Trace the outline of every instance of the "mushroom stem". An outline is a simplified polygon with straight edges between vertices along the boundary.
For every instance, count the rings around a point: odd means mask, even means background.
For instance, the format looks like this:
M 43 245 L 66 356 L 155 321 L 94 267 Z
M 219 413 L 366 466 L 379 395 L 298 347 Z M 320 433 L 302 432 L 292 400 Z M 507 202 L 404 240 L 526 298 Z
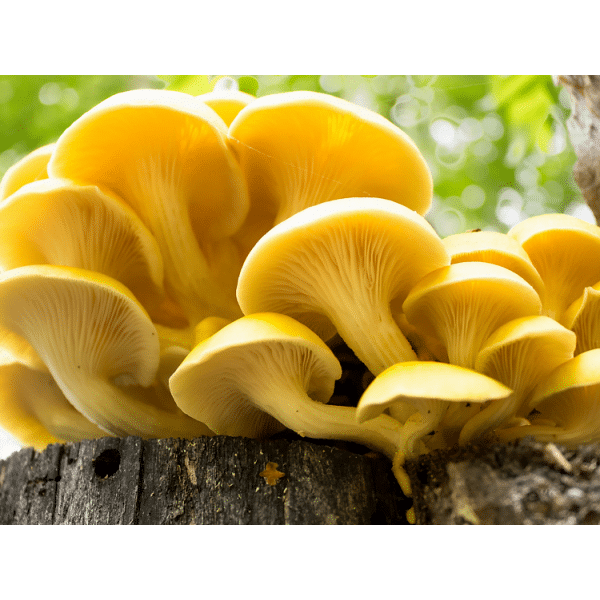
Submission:
M 324 404 L 314 400 L 307 394 L 301 381 L 287 374 L 270 377 L 274 370 L 272 366 L 269 370 L 261 370 L 261 377 L 257 379 L 254 373 L 244 378 L 244 382 L 238 381 L 239 389 L 253 399 L 256 406 L 273 417 L 285 426 L 303 437 L 319 439 L 331 439 L 356 442 L 393 459 L 401 441 L 401 424 L 388 415 L 381 415 L 364 423 L 358 423 L 356 415 L 356 408 Z
M 165 263 L 165 283 L 170 289 L 191 324 L 195 325 L 206 316 L 214 314 L 221 314 L 233 318 L 240 316 L 240 312 L 235 301 L 235 280 L 242 263 L 232 242 L 226 249 L 224 240 L 207 242 L 203 249 L 195 235 L 188 207 L 182 194 L 177 188 L 177 181 L 169 170 L 169 166 L 148 159 L 138 164 L 138 171 L 131 175 L 129 184 L 133 194 L 146 199 L 146 205 L 153 208 L 143 215 L 148 226 L 156 238 L 161 248 Z M 212 272 L 208 254 L 220 254 L 210 247 L 211 243 L 219 246 L 220 253 L 235 263 L 219 275 L 228 277 L 229 289 Z M 162 198 L 172 198 L 170 203 L 164 202 Z M 175 167 L 171 165 L 171 170 L 175 172 Z
M 173 437 L 191 438 L 211 434 L 203 424 L 183 417 L 174 404 L 170 413 L 166 403 L 161 406 L 159 402 L 159 392 L 156 388 L 152 390 L 138 385 L 122 386 L 98 377 L 93 377 L 81 370 L 76 373 L 72 370 L 65 381 L 62 374 L 53 369 L 53 365 L 49 365 L 49 369 L 68 400 L 91 421 L 112 435 L 119 437 L 134 435 L 144 438 Z M 150 403 L 156 395 L 156 406 Z M 80 398 L 86 398 L 85 404 L 81 403 Z
M 341 337 L 356 355 L 359 360 L 365 364 L 371 373 L 376 376 L 395 363 L 418 360 L 411 345 L 394 320 L 389 308 L 381 307 L 380 309 L 367 313 L 360 310 L 352 311 L 331 310 L 330 317 L 337 331 Z M 344 315 L 344 318 L 338 318 L 337 315 Z
M 523 393 L 516 389 L 509 397 L 501 401 L 492 402 L 478 413 L 467 421 L 461 430 L 458 441 L 459 445 L 465 445 L 478 437 L 487 431 L 494 430 L 516 414 L 523 401 Z
M 529 436 L 534 436 L 537 441 L 546 442 L 553 442 L 560 441 L 561 444 L 568 444 L 569 440 L 568 435 L 563 436 L 565 429 L 561 427 L 549 425 L 541 425 L 531 424 L 507 428 L 496 432 L 499 439 L 503 442 L 509 442 Z M 578 439 L 577 443 L 581 443 Z
M 442 420 L 450 404 L 436 399 L 429 402 L 417 412 L 411 415 L 404 424 L 401 431 L 402 443 L 401 448 L 406 458 L 413 458 L 419 454 L 415 449 L 415 445 L 425 436 L 434 431 L 437 426 Z

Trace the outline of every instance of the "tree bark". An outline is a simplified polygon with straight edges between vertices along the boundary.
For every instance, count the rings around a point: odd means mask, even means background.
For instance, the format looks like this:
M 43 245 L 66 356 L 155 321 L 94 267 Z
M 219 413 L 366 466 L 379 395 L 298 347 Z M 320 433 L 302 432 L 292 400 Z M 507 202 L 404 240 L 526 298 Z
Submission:
M 540 443 L 529 438 L 515 443 L 455 448 L 422 456 L 406 465 L 413 487 L 416 520 L 418 524 L 600 524 L 600 444 L 593 444 L 569 450 L 558 445 Z
M 563 75 L 556 78 L 556 83 L 565 87 L 571 96 L 572 112 L 566 124 L 571 142 L 577 157 L 573 172 L 574 178 L 594 216 L 598 224 L 600 224 L 600 76 L 594 75 Z
M 217 436 L 192 440 L 162 439 L 144 441 L 137 437 L 105 438 L 49 447 L 40 454 L 28 447 L 0 462 L 0 524 L 406 524 L 405 511 L 411 504 L 403 496 L 386 459 L 300 440 L 259 440 Z M 283 473 L 271 478 L 268 473 Z M 267 469 L 270 462 L 278 466 Z

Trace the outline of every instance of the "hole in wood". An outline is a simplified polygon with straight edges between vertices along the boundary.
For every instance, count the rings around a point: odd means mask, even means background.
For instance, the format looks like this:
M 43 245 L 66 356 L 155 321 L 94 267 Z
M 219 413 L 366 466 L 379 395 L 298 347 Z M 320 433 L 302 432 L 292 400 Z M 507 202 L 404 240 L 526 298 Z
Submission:
M 102 479 L 105 479 L 113 475 L 118 471 L 120 464 L 120 454 L 118 450 L 114 449 L 108 449 L 103 451 L 94 459 L 93 464 L 96 476 Z

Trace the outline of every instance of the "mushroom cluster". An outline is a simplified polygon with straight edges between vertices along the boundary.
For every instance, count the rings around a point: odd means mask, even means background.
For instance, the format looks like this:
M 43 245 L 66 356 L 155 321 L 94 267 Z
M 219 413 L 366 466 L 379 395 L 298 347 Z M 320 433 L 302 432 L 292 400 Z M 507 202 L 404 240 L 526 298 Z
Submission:
M 166 90 L 137 90 L 114 95 L 79 118 L 52 144 L 35 151 L 8 170 L 0 185 L 0 379 L 0 425 L 33 447 L 102 436 L 187 437 L 218 434 L 264 438 L 289 428 L 302 436 L 358 442 L 389 457 L 404 492 L 411 493 L 403 462 L 425 452 L 488 437 L 507 441 L 528 435 L 568 444 L 600 440 L 600 228 L 564 214 L 531 216 L 506 234 L 473 230 L 441 239 L 424 217 L 432 202 L 433 181 L 425 160 L 410 138 L 382 116 L 338 98 L 313 92 L 289 92 L 258 98 L 229 89 L 196 97 Z M 372 376 L 347 405 L 329 403 L 343 370 L 333 350 L 340 337 Z

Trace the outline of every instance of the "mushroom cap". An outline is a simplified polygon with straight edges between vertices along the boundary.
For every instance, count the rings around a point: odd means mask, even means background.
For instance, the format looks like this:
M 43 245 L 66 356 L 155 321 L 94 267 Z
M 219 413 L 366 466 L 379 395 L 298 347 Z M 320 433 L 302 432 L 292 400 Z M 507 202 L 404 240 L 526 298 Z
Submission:
M 403 309 L 409 323 L 425 334 L 441 340 L 447 348 L 450 363 L 469 368 L 474 368 L 476 356 L 484 342 L 499 326 L 513 319 L 540 313 L 541 303 L 538 294 L 524 279 L 506 268 L 493 264 L 474 261 L 454 264 L 429 273 L 414 286 L 403 303 Z
M 381 115 L 342 99 L 326 94 L 307 91 L 295 91 L 268 95 L 257 99 L 241 110 L 229 127 L 229 138 L 247 180 L 251 202 L 251 210 L 245 227 L 256 227 L 264 233 L 271 227 L 307 207 L 330 200 L 359 196 L 388 198 L 424 215 L 431 206 L 433 188 L 432 177 L 426 162 L 413 141 L 401 130 Z
M 600 347 L 600 282 L 592 286 L 586 287 L 580 297 L 575 300 L 568 308 L 563 315 L 563 321 L 564 325 L 575 333 L 577 338 L 577 345 L 575 350 L 575 354 Z
M 494 378 L 513 389 L 513 394 L 507 399 L 486 407 L 466 422 L 460 434 L 459 443 L 463 444 L 489 431 L 505 426 L 517 415 L 522 413 L 522 407 L 528 396 L 538 383 L 546 378 L 553 369 L 573 357 L 576 341 L 576 335 L 547 316 L 531 316 L 512 320 L 499 327 L 486 341 L 478 354 L 475 364 L 475 370 Z
M 196 99 L 202 101 L 215 111 L 223 120 L 228 128 L 239 112 L 256 99 L 254 96 L 234 89 L 221 89 L 196 96 Z
M 523 392 L 531 390 L 556 367 L 573 357 L 577 338 L 574 333 L 547 316 L 539 315 L 518 318 L 501 325 L 485 342 L 478 354 L 475 366 L 476 370 L 492 377 L 512 388 Z
M 376 417 L 386 409 L 399 402 L 409 403 L 419 411 L 431 401 L 458 402 L 483 402 L 505 398 L 511 394 L 512 390 L 503 384 L 487 376 L 473 370 L 450 364 L 430 361 L 409 361 L 391 366 L 373 380 L 361 397 L 357 409 L 358 420 L 362 422 Z
M 59 266 L 38 265 L 15 268 L 0 275 L 0 333 L 5 330 L 33 347 L 70 403 L 92 422 L 113 435 L 138 435 L 142 437 L 195 437 L 211 433 L 205 425 L 189 418 L 177 408 L 168 390 L 157 378 L 161 360 L 159 336 L 147 313 L 127 288 L 112 278 L 85 270 Z M 174 362 L 169 358 L 167 368 Z
M 439 237 L 426 220 L 417 213 L 401 205 L 385 199 L 357 197 L 335 200 L 306 209 L 274 227 L 256 244 L 243 264 L 238 281 L 237 294 L 239 304 L 244 314 L 266 311 L 286 314 L 305 324 L 326 341 L 335 334 L 330 307 L 343 303 L 349 311 L 356 312 L 374 302 L 387 305 L 393 300 L 400 303 L 411 289 L 425 274 L 449 263 L 448 256 Z
M 287 316 L 273 313 L 261 313 L 243 317 L 230 323 L 196 346 L 184 360 L 170 380 L 170 388 L 176 403 L 183 412 L 205 423 L 218 434 L 251 437 L 265 437 L 284 429 L 282 425 L 258 406 L 261 386 L 267 387 L 273 378 L 284 383 L 297 382 L 314 401 L 327 403 L 332 395 L 336 379 L 341 376 L 341 366 L 331 351 L 322 340 L 306 327 Z
M 236 246 L 228 237 L 239 229 L 248 211 L 248 194 L 242 172 L 227 144 L 227 127 L 221 118 L 203 102 L 187 94 L 173 91 L 145 89 L 119 93 L 100 103 L 77 120 L 60 136 L 47 170 L 54 177 L 64 177 L 81 184 L 94 184 L 112 190 L 133 208 L 158 241 L 165 264 L 165 286 L 170 295 L 181 305 L 192 326 L 211 313 L 233 318 L 240 314 L 235 298 L 235 284 L 242 260 Z
M 530 431 L 540 439 L 573 445 L 576 444 L 596 442 L 600 440 L 600 349 L 594 349 L 582 353 L 560 365 L 543 381 L 535 389 L 528 403 L 528 408 L 538 410 L 540 418 L 555 422 L 555 427 L 536 425 L 534 420 L 531 426 L 514 429 L 519 430 Z
M 102 373 L 108 379 L 127 376 L 131 382 L 145 387 L 152 383 L 159 363 L 159 342 L 157 333 L 146 312 L 128 288 L 112 278 L 95 272 L 63 266 L 35 265 L 12 269 L 0 275 L 0 331 L 9 331 L 35 348 L 46 365 L 53 371 L 49 365 L 58 361 L 71 362 L 75 350 L 90 372 Z M 55 354 L 53 360 L 48 361 L 49 353 Z
M 54 148 L 55 144 L 52 143 L 36 149 L 21 159 L 7 170 L 0 182 L 0 202 L 18 190 L 25 184 L 38 180 L 45 179 L 48 177 L 47 166 Z
M 5 350 L 0 350 L 0 426 L 11 433 L 25 446 L 32 446 L 40 452 L 49 444 L 103 437 L 109 435 L 78 412 L 68 401 L 49 373 L 28 368 Z
M 442 240 L 451 258 L 452 264 L 470 261 L 485 262 L 498 265 L 507 268 L 523 278 L 541 295 L 544 288 L 542 279 L 521 245 L 513 238 L 503 233 L 492 231 L 471 231 L 447 236 Z
M 158 218 L 169 219 L 169 196 L 174 193 L 185 198 L 193 228 L 199 238 L 227 236 L 236 231 L 246 215 L 248 203 L 241 173 L 226 144 L 227 129 L 221 118 L 203 102 L 185 93 L 165 90 L 143 89 L 118 93 L 101 102 L 75 121 L 58 139 L 47 170 L 54 177 L 66 177 L 79 183 L 96 184 L 112 190 L 132 206 L 148 226 L 151 214 L 158 207 L 148 204 L 148 195 L 157 191 L 165 204 Z
M 561 322 L 568 306 L 580 296 L 586 286 L 590 286 L 600 281 L 600 228 L 575 217 L 564 214 L 546 214 L 528 218 L 514 226 L 507 234 L 517 240 L 525 250 L 544 282 L 545 289 L 541 296 L 543 307 L 543 313 Z
M 164 295 L 163 284 L 163 262 L 158 243 L 133 210 L 115 195 L 96 186 L 80 186 L 67 180 L 47 179 L 25 185 L 0 205 L 0 271 L 35 264 L 52 264 L 81 268 L 111 276 L 126 285 L 146 308 L 157 308 Z

